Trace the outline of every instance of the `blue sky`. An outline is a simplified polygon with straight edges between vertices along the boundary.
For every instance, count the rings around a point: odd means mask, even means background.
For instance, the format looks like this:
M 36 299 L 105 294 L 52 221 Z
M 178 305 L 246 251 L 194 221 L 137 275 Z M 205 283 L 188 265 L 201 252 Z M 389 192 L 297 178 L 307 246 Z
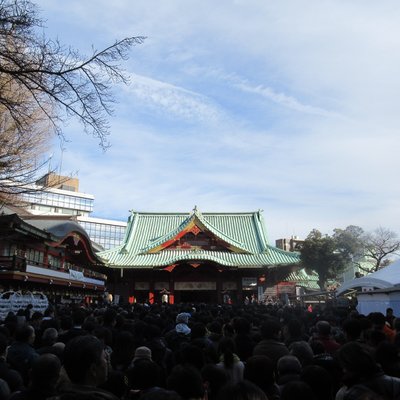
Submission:
M 103 0 L 39 0 L 38 4 L 45 22 L 46 35 L 89 54 L 92 43 L 98 49 L 126 36 L 147 36 L 144 43 L 133 48 L 124 66 L 131 79 L 130 86 L 115 86 L 115 114 L 111 119 L 111 148 L 103 154 L 95 139 L 85 135 L 81 126 L 73 120 L 63 129 L 68 140 L 62 157 L 62 173 L 78 173 L 81 191 L 96 195 L 94 216 L 126 220 L 129 210 L 190 212 L 196 204 L 201 211 L 250 211 L 263 209 L 270 242 L 279 237 L 306 236 L 314 227 L 330 235 L 334 228 L 358 225 L 369 231 L 383 225 L 400 234 L 399 180 L 400 162 L 400 5 L 399 1 L 339 0 L 235 0 L 167 0 L 115 0 L 111 2 Z M 61 163 L 60 145 L 55 142 L 53 164 Z

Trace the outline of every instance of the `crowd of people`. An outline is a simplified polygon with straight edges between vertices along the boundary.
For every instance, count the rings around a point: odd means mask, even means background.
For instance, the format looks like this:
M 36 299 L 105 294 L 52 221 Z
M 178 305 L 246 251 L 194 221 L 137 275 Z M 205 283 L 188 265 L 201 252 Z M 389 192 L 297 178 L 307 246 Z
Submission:
M 375 312 L 365 316 L 354 310 L 330 307 L 309 309 L 301 306 L 284 306 L 277 304 L 212 305 L 208 304 L 136 304 L 124 306 L 110 305 L 105 306 L 67 305 L 48 308 L 44 315 L 27 309 L 15 315 L 10 313 L 0 325 L 0 400 L 131 400 L 375 400 L 400 399 L 400 318 L 396 319 L 389 308 L 386 313 Z

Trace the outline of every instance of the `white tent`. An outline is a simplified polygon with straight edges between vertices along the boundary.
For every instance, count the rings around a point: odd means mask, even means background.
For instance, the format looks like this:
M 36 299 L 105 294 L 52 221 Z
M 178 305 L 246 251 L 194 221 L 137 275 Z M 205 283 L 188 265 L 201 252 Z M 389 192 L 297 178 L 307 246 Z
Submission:
M 344 283 L 337 289 L 336 294 L 338 296 L 349 290 L 354 289 L 360 289 L 360 291 L 367 291 L 377 289 L 385 289 L 394 287 L 400 284 L 400 260 L 397 261 L 384 268 L 377 271 L 366 276 L 360 278 L 356 278 L 350 281 Z
M 362 314 L 367 315 L 371 312 L 380 312 L 385 313 L 387 308 L 390 307 L 394 310 L 395 315 L 400 316 L 400 260 L 399 260 L 378 271 L 361 278 L 356 278 L 341 285 L 336 292 L 337 297 L 352 289 L 357 291 L 357 302 L 358 300 L 357 310 Z

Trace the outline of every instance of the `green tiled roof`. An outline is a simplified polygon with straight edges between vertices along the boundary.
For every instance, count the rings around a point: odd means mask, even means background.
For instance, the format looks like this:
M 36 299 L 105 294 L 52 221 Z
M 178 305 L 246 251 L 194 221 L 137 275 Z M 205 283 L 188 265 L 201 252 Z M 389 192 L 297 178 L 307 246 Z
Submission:
M 287 252 L 268 245 L 261 212 L 239 213 L 200 213 L 196 208 L 191 214 L 178 213 L 147 213 L 131 212 L 123 244 L 115 248 L 99 253 L 100 257 L 110 266 L 120 268 L 150 268 L 166 266 L 182 261 L 208 261 L 215 262 L 223 266 L 245 268 L 256 268 L 262 266 L 275 266 L 279 264 L 299 264 L 299 253 Z M 193 221 L 233 248 L 235 252 L 192 249 L 167 250 L 157 251 L 157 247 L 172 239 Z
M 290 273 L 284 280 L 290 282 L 296 282 L 297 285 L 300 286 L 310 289 L 314 289 L 319 290 L 320 288 L 318 284 L 318 282 L 319 278 L 317 273 L 313 272 L 309 274 L 306 272 L 304 268 Z

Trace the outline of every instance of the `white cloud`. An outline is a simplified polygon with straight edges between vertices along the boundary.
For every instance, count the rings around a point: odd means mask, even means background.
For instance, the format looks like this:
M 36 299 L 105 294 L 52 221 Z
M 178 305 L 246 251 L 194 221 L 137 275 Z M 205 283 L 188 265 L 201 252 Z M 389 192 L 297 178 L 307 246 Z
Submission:
M 130 84 L 125 88 L 136 97 L 136 101 L 142 105 L 144 104 L 154 110 L 165 113 L 184 120 L 193 121 L 193 120 L 205 123 L 212 123 L 222 118 L 223 113 L 212 101 L 204 96 L 189 90 L 168 83 L 131 73 L 130 76 Z
M 338 116 L 336 113 L 317 107 L 310 105 L 301 103 L 300 101 L 293 97 L 280 92 L 276 92 L 273 88 L 262 86 L 264 85 L 253 86 L 242 82 L 235 85 L 240 89 L 247 92 L 257 94 L 274 102 L 281 106 L 289 108 L 296 111 L 308 114 L 327 117 Z
M 127 209 L 190 211 L 195 203 L 203 210 L 245 210 L 263 208 L 271 240 L 279 236 L 295 234 L 305 235 L 314 227 L 328 233 L 335 227 L 357 224 L 369 230 L 383 224 L 400 233 L 400 189 L 397 185 L 400 157 L 398 98 L 400 91 L 400 9 L 396 1 L 375 2 L 302 0 L 296 1 L 205 1 L 189 2 L 181 0 L 160 1 L 87 1 L 52 2 L 41 0 L 41 8 L 48 12 L 48 26 L 65 42 L 85 47 L 92 43 L 111 43 L 117 37 L 142 34 L 149 37 L 144 44 L 133 49 L 126 67 L 132 73 L 132 85 L 118 93 L 121 101 L 117 107 L 111 136 L 112 148 L 104 155 L 72 124 L 66 133 L 77 147 L 63 157 L 66 170 L 80 170 L 81 187 L 96 195 L 96 210 L 100 215 L 127 215 Z

